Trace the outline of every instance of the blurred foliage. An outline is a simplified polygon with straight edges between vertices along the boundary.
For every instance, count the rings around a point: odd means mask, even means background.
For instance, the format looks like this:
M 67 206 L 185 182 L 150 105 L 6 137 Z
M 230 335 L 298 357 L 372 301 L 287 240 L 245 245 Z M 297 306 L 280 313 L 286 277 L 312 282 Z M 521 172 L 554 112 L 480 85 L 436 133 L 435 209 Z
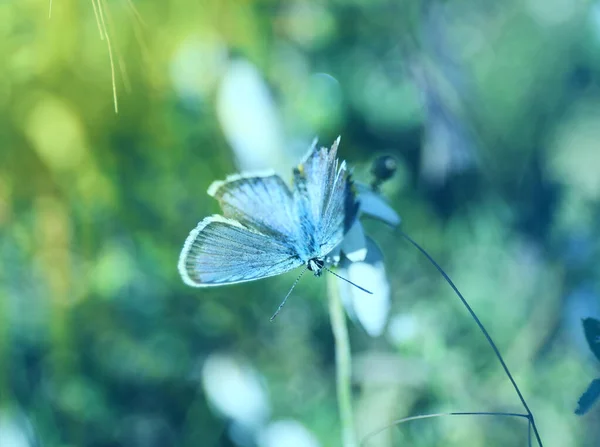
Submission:
M 600 321 L 593 318 L 586 318 L 582 320 L 584 333 L 589 346 L 592 352 L 597 359 L 600 360 Z M 583 415 L 587 413 L 600 396 L 600 379 L 594 379 L 580 398 L 576 410 L 575 408 L 575 413 L 579 415 Z
M 210 446 L 253 445 L 254 440 L 209 403 L 212 382 L 202 380 L 206 360 L 222 354 L 250 367 L 264 396 L 262 421 L 297 420 L 323 446 L 340 445 L 335 393 L 333 340 L 328 323 L 324 281 L 304 279 L 274 324 L 268 319 L 293 280 L 295 273 L 253 283 L 201 290 L 184 287 L 176 271 L 177 258 L 185 237 L 200 219 L 219 210 L 205 192 L 211 182 L 241 169 L 272 167 L 287 175 L 316 134 L 326 143 L 342 134 L 341 156 L 354 166 L 356 179 L 369 182 L 370 162 L 386 152 L 399 158 L 398 174 L 382 190 L 403 218 L 404 229 L 427 248 L 455 280 L 496 341 L 532 409 L 546 446 L 591 446 L 600 443 L 599 406 L 581 418 L 572 414 L 578 395 L 598 369 L 581 330 L 581 318 L 600 316 L 598 257 L 600 178 L 600 2 L 588 0 L 463 1 L 457 0 L 246 1 L 238 0 L 170 1 L 101 0 L 114 56 L 119 113 L 114 113 L 107 39 L 100 39 L 92 1 L 54 0 L 50 20 L 45 0 L 0 1 L 0 52 L 3 62 L 0 90 L 0 434 L 3 446 Z M 352 326 L 357 425 L 362 436 L 402 416 L 434 411 L 520 411 L 519 402 L 486 342 L 448 287 L 424 259 L 390 229 L 376 222 L 364 225 L 383 250 L 393 299 L 386 335 L 372 340 L 359 326 Z M 387 430 L 372 440 L 371 445 L 524 446 L 528 427 L 522 420 L 454 418 L 420 421 Z M 263 446 L 293 426 L 284 423 L 257 442 Z

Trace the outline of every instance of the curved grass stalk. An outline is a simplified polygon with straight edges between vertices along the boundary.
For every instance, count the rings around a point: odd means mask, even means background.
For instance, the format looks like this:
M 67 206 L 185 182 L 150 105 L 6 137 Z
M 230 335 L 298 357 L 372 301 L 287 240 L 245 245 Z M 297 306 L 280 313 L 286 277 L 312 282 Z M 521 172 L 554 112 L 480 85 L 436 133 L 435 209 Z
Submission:
M 105 13 L 104 12 L 105 5 L 104 0 L 96 0 L 101 26 L 102 24 L 102 29 L 106 38 L 107 45 L 109 56 L 111 72 L 111 77 L 113 94 L 113 98 L 115 113 L 118 114 L 118 102 L 116 84 L 115 66 L 114 61 L 112 47 L 105 19 L 104 18 Z
M 544 447 L 535 422 L 534 416 L 529 407 L 497 347 L 489 334 L 469 304 L 446 273 L 432 257 L 416 242 L 409 236 L 401 230 L 398 230 L 403 237 L 427 258 L 430 262 L 440 273 L 459 298 L 470 314 L 487 340 L 499 361 L 517 394 L 523 406 L 527 413 L 527 417 L 530 424 L 530 429 L 532 429 L 537 441 L 539 447 Z
M 143 18 L 139 12 L 139 11 L 132 1 L 133 0 L 126 0 L 127 5 L 131 11 L 133 15 L 138 22 L 144 26 L 146 26 L 146 24 Z
M 96 0 L 91 0 L 92 5 L 96 22 L 101 40 L 104 40 L 104 34 L 102 25 L 100 19 L 97 5 L 96 4 Z
M 111 43 L 107 25 L 103 15 L 108 14 L 108 7 L 104 2 L 104 0 L 91 0 L 94 13 L 101 40 L 106 40 L 108 49 L 111 72 L 111 80 L 113 95 L 113 100 L 115 112 L 118 114 L 118 103 L 115 68 L 112 45 Z M 120 69 L 126 81 L 126 87 L 128 84 L 128 79 L 121 58 L 119 58 Z M 53 0 L 49 0 L 49 19 L 52 15 Z M 136 13 L 135 6 L 131 5 Z
M 528 426 L 531 430 L 531 421 L 528 414 L 501 412 L 447 412 L 445 413 L 437 413 L 413 416 L 407 417 L 393 421 L 386 426 L 372 432 L 365 436 L 361 442 L 360 446 L 364 446 L 368 440 L 391 427 L 391 426 L 398 425 L 408 422 L 417 420 L 450 416 L 494 416 L 515 417 L 526 418 L 529 422 Z M 530 438 L 529 439 L 529 446 L 530 444 Z
M 127 72 L 125 63 L 117 42 L 115 42 L 115 50 L 117 62 L 123 83 L 124 88 L 127 93 L 131 93 L 131 84 L 129 76 Z M 107 3 L 104 3 L 104 10 L 106 17 L 107 30 L 113 31 L 115 28 L 111 13 Z M 114 87 L 114 79 L 113 77 L 113 89 Z M 106 0 L 98 0 L 101 1 L 106 2 Z

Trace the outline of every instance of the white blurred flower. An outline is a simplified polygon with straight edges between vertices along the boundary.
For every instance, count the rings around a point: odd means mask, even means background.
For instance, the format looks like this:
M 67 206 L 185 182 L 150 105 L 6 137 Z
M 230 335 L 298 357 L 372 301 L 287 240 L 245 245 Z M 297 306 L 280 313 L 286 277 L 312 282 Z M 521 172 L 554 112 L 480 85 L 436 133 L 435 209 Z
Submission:
M 282 168 L 286 165 L 283 150 L 286 147 L 282 127 L 274 100 L 259 72 L 253 64 L 243 60 L 237 60 L 230 63 L 221 82 L 217 95 L 217 115 L 225 136 L 236 155 L 239 167 L 243 170 L 262 170 L 268 168 Z
M 34 438 L 33 429 L 29 421 L 22 415 L 4 410 L 0 412 L 0 446 L 13 447 L 33 447 L 36 445 Z
M 349 230 L 340 246 L 340 275 L 373 293 L 369 294 L 352 285 L 345 282 L 340 283 L 340 294 L 345 308 L 351 319 L 359 322 L 370 336 L 376 337 L 382 334 L 387 321 L 390 308 L 390 287 L 386 274 L 382 252 L 372 239 L 366 236 L 358 218 Z M 399 224 L 401 220 L 399 216 L 379 193 L 379 185 L 392 176 L 396 169 L 396 162 L 392 157 L 385 156 L 377 159 L 373 166 L 372 172 L 375 178 L 371 186 L 360 184 L 356 184 L 358 195 L 360 215 L 367 215 L 378 219 L 390 225 L 395 226 Z
M 261 447 L 319 447 L 320 445 L 318 441 L 314 435 L 300 423 L 294 420 L 281 420 L 270 423 L 260 434 L 258 440 L 258 445 Z
M 206 394 L 212 406 L 225 416 L 232 419 L 237 423 L 251 430 L 257 430 L 264 425 L 268 418 L 270 410 L 267 394 L 258 374 L 248 365 L 244 364 L 230 356 L 219 354 L 213 354 L 206 359 L 202 371 L 202 384 Z
M 369 294 L 346 282 L 340 283 L 340 293 L 347 312 L 352 319 L 359 322 L 370 336 L 375 337 L 380 336 L 386 324 L 390 306 L 390 287 L 387 279 L 381 251 L 371 239 L 367 237 L 366 242 L 367 255 L 365 259 L 357 262 L 350 262 L 346 259 L 340 264 L 340 274 L 351 281 L 373 292 Z
M 366 239 L 363 228 L 359 220 L 357 218 L 344 237 L 344 239 L 340 245 L 340 249 L 348 260 L 352 262 L 363 261 L 367 254 Z

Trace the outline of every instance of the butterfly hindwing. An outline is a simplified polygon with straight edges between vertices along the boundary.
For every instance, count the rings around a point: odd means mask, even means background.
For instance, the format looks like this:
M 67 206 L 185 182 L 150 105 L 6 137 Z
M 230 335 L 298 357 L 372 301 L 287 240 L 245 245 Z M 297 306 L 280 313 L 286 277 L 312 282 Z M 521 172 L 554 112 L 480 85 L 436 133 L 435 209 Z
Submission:
M 208 194 L 216 198 L 220 203 L 224 216 L 238 221 L 244 225 L 261 233 L 270 235 L 279 239 L 295 240 L 297 232 L 297 221 L 295 213 L 292 194 L 283 180 L 273 172 L 260 175 L 236 175 L 230 176 L 224 181 L 215 182 L 209 187 Z
M 246 227 L 234 220 L 215 215 L 204 219 L 189 235 L 180 256 L 178 267 L 184 282 L 189 285 L 199 287 L 229 284 L 250 281 L 280 274 L 301 266 L 303 262 L 292 247 L 284 242 Z

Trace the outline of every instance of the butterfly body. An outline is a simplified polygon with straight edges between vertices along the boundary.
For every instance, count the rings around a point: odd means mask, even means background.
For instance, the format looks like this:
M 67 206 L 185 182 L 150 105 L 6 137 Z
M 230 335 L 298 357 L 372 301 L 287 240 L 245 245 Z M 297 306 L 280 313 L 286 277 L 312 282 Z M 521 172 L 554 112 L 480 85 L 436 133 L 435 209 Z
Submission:
M 205 218 L 188 236 L 180 256 L 178 268 L 184 282 L 190 286 L 203 287 L 244 282 L 281 274 L 303 265 L 318 277 L 329 260 L 329 256 L 342 241 L 346 233 L 356 218 L 358 207 L 349 173 L 344 162 L 338 164 L 337 153 L 339 137 L 330 149 L 324 148 L 316 149 L 316 140 L 303 161 L 293 172 L 292 189 L 275 173 L 230 176 L 226 180 L 213 183 L 207 192 L 219 201 L 224 214 Z
M 316 277 L 320 276 L 324 267 L 325 263 L 324 259 L 316 258 L 311 258 L 307 263 L 307 269 L 313 272 Z

